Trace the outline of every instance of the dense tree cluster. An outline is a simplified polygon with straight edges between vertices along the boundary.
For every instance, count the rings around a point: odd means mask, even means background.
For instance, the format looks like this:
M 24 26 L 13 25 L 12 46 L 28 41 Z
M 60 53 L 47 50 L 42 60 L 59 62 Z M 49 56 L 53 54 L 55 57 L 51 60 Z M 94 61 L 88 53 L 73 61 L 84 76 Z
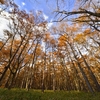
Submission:
M 47 28 L 47 22 L 41 20 L 39 16 L 34 16 L 36 15 L 32 12 L 28 14 L 24 11 L 20 11 L 16 5 L 12 4 L 13 9 L 10 13 L 9 20 L 10 18 L 9 26 L 9 30 L 5 30 L 4 33 L 5 37 L 0 39 L 0 87 L 4 87 L 10 89 L 14 87 L 15 88 L 26 88 L 27 90 L 32 89 L 41 89 L 43 93 L 45 89 L 48 90 L 65 90 L 69 91 L 73 90 L 82 91 L 88 91 L 92 92 L 92 93 L 96 91 L 100 92 L 100 33 L 99 29 L 100 9 L 97 8 L 95 13 L 88 10 L 82 9 L 79 11 L 67 12 L 57 11 L 59 14 L 62 13 L 68 16 L 72 15 L 73 14 L 79 14 L 81 15 L 74 19 L 73 18 L 74 24 L 72 25 L 66 22 L 62 22 L 57 25 L 53 26 L 49 31 Z M 87 27 L 87 25 L 89 25 L 92 27 Z M 3 5 L 2 0 L 0 2 L 1 4 L 2 2 Z

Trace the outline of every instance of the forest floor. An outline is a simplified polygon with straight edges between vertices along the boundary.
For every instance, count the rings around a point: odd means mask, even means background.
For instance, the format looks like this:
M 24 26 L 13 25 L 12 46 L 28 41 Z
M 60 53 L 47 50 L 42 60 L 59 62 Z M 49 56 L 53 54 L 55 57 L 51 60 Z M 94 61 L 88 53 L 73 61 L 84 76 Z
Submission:
M 9 90 L 5 89 L 0 89 L 0 100 L 100 100 L 100 93 L 95 93 L 94 95 L 90 93 L 83 92 L 71 91 L 70 92 L 64 91 L 58 91 L 54 92 L 50 90 L 46 90 L 43 94 L 40 90 L 31 90 L 27 91 L 23 89 L 13 89 Z

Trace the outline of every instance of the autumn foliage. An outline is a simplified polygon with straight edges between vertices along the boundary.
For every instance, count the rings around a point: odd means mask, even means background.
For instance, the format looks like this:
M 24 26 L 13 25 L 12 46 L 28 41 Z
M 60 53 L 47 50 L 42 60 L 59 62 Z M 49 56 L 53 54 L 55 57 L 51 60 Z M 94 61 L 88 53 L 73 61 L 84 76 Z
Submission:
M 73 90 L 82 91 L 88 91 L 93 93 L 96 91 L 100 92 L 100 31 L 97 30 L 99 29 L 93 29 L 90 27 L 86 27 L 83 25 L 79 23 L 75 23 L 72 25 L 67 24 L 69 23 L 63 22 L 62 22 L 48 30 L 46 26 L 47 22 L 46 23 L 43 19 L 41 22 L 40 17 L 41 16 L 35 16 L 35 14 L 30 12 L 30 14 L 28 14 L 24 11 L 20 11 L 16 5 L 15 4 L 11 6 L 15 9 L 11 12 L 11 16 L 9 16 L 11 20 L 9 24 L 9 26 L 10 30 L 5 30 L 4 33 L 5 37 L 0 39 L 0 87 L 4 87 L 9 89 L 14 88 L 26 88 L 27 90 L 32 89 L 41 89 L 43 93 L 45 89 L 48 90 L 65 90 L 69 91 Z M 80 17 L 76 20 L 78 21 L 83 20 Z M 2 2 L 3 5 L 3 1 L 0 1 L 1 4 Z M 84 29 L 81 28 L 84 27 Z M 37 22 L 38 19 L 38 24 Z

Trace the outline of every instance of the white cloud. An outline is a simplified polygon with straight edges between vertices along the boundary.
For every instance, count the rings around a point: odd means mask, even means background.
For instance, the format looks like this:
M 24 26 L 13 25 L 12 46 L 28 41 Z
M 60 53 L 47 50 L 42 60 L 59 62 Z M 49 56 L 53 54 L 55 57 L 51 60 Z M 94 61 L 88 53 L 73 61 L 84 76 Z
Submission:
M 10 11 L 14 10 L 12 9 L 14 8 L 9 8 Z
M 46 21 L 49 17 L 43 13 L 43 16 Z
M 4 36 L 3 32 L 4 34 L 4 30 L 9 30 L 8 26 L 9 22 L 9 18 L 10 14 L 7 12 L 3 11 L 0 16 L 0 38 L 3 38 Z
M 47 28 L 49 29 L 53 24 L 53 22 L 52 24 L 51 22 L 47 24 Z
M 44 52 L 45 50 L 45 42 L 42 41 L 42 44 L 41 45 Z
M 51 28 L 53 24 L 52 19 L 51 20 L 51 21 L 47 23 L 47 28 L 50 29 Z
M 9 29 L 7 25 L 9 24 L 9 21 L 6 19 L 0 16 L 0 37 L 3 38 L 4 37 L 3 30 Z
M 25 2 L 22 2 L 22 5 L 25 6 L 26 5 Z

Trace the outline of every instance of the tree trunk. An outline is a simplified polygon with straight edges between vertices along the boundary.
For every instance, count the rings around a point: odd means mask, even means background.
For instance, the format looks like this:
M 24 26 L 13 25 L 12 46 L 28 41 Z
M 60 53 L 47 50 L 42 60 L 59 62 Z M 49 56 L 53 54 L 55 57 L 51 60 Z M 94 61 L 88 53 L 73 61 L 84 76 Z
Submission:
M 86 61 L 84 57 L 78 47 L 77 47 L 80 54 L 85 64 L 88 69 L 93 80 L 96 86 L 96 89 L 99 93 L 100 91 L 100 86 L 95 76 L 90 68 L 90 67 Z
M 88 88 L 91 93 L 94 93 L 93 89 L 85 73 L 82 68 L 80 63 L 77 58 L 73 48 L 72 44 L 70 44 L 67 40 L 67 42 L 69 45 L 71 49 L 75 59 L 76 59 L 76 62 L 83 76 L 85 81 Z

